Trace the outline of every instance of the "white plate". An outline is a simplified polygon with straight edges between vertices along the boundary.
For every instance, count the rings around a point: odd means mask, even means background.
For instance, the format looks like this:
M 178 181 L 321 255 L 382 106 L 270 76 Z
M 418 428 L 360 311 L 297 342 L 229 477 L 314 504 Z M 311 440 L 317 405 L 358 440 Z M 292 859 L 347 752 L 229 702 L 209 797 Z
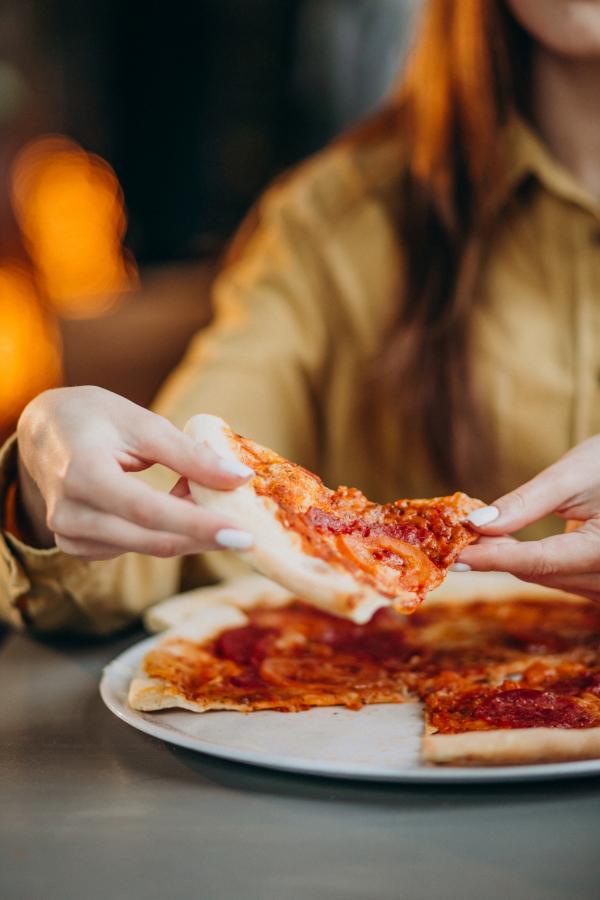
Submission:
M 291 772 L 348 779 L 365 779 L 383 781 L 439 783 L 521 781 L 570 778 L 600 773 L 600 760 L 540 765 L 475 768 L 441 768 L 424 765 L 419 758 L 419 744 L 422 722 L 419 704 L 387 704 L 368 706 L 357 712 L 341 708 L 321 708 L 298 713 L 259 712 L 248 714 L 233 712 L 215 712 L 197 714 L 181 710 L 144 713 L 131 709 L 126 702 L 130 679 L 146 652 L 162 638 L 156 636 L 141 641 L 120 655 L 105 668 L 100 686 L 101 697 L 113 713 L 136 729 L 173 744 L 221 758 Z

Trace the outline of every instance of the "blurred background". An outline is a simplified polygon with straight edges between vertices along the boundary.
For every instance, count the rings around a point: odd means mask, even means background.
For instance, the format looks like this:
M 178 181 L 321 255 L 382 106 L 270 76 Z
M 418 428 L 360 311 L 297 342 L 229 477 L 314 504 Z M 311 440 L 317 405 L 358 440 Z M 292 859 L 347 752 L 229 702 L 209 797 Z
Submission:
M 133 0 L 0 0 L 0 439 L 10 433 L 23 406 L 39 391 L 58 384 L 99 384 L 147 405 L 195 332 L 210 321 L 210 286 L 219 253 L 258 194 L 274 176 L 324 145 L 340 131 L 375 108 L 389 88 L 406 55 L 418 0 Z

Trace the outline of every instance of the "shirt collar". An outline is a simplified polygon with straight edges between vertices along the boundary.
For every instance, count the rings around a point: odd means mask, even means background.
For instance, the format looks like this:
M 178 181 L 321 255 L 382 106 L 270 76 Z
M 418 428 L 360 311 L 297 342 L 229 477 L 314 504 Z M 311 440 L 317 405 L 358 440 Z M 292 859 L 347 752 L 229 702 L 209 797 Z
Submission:
M 600 220 L 600 203 L 579 183 L 574 175 L 554 157 L 530 124 L 520 116 L 514 115 L 505 127 L 501 137 L 502 149 L 501 171 L 494 188 L 490 191 L 486 205 L 486 210 L 493 215 L 498 214 L 505 205 L 511 200 L 523 183 L 532 178 L 540 185 L 551 193 L 588 211 Z

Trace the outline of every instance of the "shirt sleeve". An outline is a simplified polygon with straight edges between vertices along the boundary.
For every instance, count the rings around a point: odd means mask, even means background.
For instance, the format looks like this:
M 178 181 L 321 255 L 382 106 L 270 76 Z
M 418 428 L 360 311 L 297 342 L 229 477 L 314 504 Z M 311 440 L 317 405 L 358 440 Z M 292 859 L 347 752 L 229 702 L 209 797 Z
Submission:
M 192 414 L 206 412 L 222 416 L 234 429 L 309 467 L 318 467 L 318 398 L 328 355 L 330 307 L 321 299 L 325 282 L 319 251 L 318 221 L 281 198 L 278 188 L 268 193 L 234 244 L 229 261 L 214 287 L 215 317 L 213 324 L 194 339 L 187 354 L 160 393 L 153 407 L 181 428 Z M 17 449 L 14 437 L 1 449 L 0 460 L 0 617 L 18 627 L 28 626 L 43 631 L 67 630 L 109 634 L 137 617 L 145 607 L 183 588 L 214 580 L 238 571 L 242 563 L 224 551 L 177 559 L 162 559 L 128 553 L 115 560 L 92 562 L 73 559 L 55 548 L 43 551 L 29 546 L 10 529 L 6 518 L 7 494 L 17 475 Z M 168 490 L 175 480 L 176 474 L 155 466 L 141 476 L 159 490 Z

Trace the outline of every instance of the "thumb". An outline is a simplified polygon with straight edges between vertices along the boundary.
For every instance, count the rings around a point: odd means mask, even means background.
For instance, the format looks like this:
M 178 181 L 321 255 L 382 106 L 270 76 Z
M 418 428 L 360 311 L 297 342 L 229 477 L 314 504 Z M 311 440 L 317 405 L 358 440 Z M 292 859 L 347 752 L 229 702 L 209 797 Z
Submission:
M 466 520 L 478 530 L 486 534 L 493 535 L 509 534 L 522 528 L 559 509 L 571 497 L 571 491 L 566 483 L 564 466 L 560 462 L 546 469 L 529 481 L 498 499 L 491 505 L 474 510 Z

